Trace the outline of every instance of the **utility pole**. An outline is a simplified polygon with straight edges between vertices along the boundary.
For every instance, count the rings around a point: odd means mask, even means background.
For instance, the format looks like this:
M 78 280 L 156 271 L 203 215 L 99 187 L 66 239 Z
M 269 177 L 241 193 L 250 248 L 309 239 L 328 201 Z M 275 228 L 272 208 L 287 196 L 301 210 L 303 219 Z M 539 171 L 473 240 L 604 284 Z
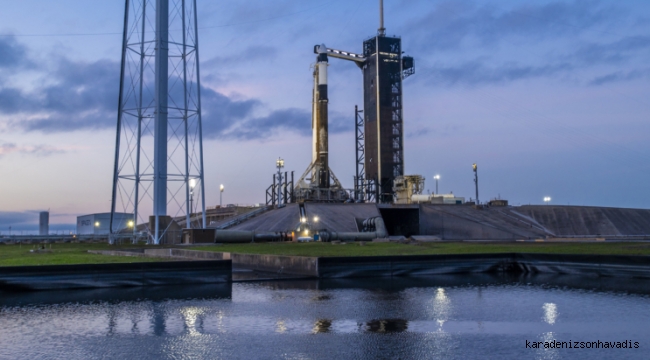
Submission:
M 478 205 L 480 204 L 479 199 L 478 180 L 477 169 L 477 165 L 475 162 L 473 165 L 473 169 L 475 176 L 474 180 L 475 184 L 476 196 L 476 204 Z

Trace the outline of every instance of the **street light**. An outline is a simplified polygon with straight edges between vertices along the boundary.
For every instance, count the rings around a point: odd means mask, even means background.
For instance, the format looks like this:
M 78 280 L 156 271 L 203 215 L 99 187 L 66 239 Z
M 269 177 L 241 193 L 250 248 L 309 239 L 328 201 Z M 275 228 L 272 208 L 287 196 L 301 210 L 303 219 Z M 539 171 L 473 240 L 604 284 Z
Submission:
M 224 186 L 222 183 L 220 186 L 220 207 L 222 207 L 222 195 L 224 190 Z
M 134 225 L 134 221 L 130 220 L 129 222 L 128 220 L 127 226 L 129 227 L 133 227 Z
M 314 222 L 318 222 L 319 220 L 319 218 L 318 217 L 314 217 Z
M 276 159 L 276 165 L 278 169 L 278 186 L 277 195 L 278 203 L 277 201 L 278 207 L 281 205 L 282 195 L 281 197 L 282 185 L 281 187 L 282 181 L 282 173 L 281 171 L 284 166 L 284 160 L 280 158 L 279 157 L 277 161 Z
M 550 204 L 551 198 L 552 197 L 547 197 L 549 196 L 545 197 L 544 196 L 543 201 L 548 205 L 549 202 Z
M 435 194 L 438 195 L 438 181 L 440 178 L 440 174 L 439 176 L 438 174 L 433 177 L 435 180 L 436 181 Z
M 193 211 L 193 190 L 196 185 L 196 179 L 191 179 L 189 180 L 190 192 L 190 218 Z M 191 220 L 190 221 L 191 223 Z

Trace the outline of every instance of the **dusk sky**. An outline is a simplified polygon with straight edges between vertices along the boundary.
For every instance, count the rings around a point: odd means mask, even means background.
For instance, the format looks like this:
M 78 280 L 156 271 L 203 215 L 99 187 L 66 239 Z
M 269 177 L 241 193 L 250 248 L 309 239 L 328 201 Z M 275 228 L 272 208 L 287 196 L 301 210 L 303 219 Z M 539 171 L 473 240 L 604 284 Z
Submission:
M 513 205 L 542 203 L 543 196 L 551 196 L 552 204 L 650 208 L 650 3 L 646 1 L 486 1 L 384 0 L 387 35 L 401 35 L 405 52 L 415 58 L 416 73 L 404 81 L 405 173 L 425 175 L 426 189 L 435 190 L 433 174 L 440 174 L 439 191 L 474 197 L 472 163 L 478 163 L 481 201 L 501 196 Z M 0 232 L 36 229 L 39 211 L 50 209 L 51 229 L 73 229 L 77 215 L 110 211 L 124 2 L 99 0 L 0 0 L 0 221 Z M 378 25 L 378 1 L 244 0 L 198 1 L 207 206 L 219 204 L 219 184 L 225 184 L 224 203 L 252 204 L 264 202 L 278 156 L 285 159 L 286 169 L 300 176 L 311 160 L 311 104 L 313 45 L 323 43 L 332 48 L 361 53 L 362 41 L 376 34 Z M 345 187 L 351 188 L 354 171 L 354 105 L 362 105 L 362 71 L 348 61 L 330 59 L 330 166 Z

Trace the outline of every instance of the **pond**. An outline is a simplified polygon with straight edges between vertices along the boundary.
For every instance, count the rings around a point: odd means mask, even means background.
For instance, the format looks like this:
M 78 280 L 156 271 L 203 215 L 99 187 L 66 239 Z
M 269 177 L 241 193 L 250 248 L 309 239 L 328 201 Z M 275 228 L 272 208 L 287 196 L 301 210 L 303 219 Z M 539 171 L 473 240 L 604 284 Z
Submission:
M 506 358 L 569 359 L 650 358 L 650 286 L 643 280 L 562 276 L 451 275 L 420 278 L 392 278 L 240 282 L 224 285 L 145 288 L 12 294 L 0 293 L 0 359 L 91 359 L 95 358 L 126 359 L 430 359 Z

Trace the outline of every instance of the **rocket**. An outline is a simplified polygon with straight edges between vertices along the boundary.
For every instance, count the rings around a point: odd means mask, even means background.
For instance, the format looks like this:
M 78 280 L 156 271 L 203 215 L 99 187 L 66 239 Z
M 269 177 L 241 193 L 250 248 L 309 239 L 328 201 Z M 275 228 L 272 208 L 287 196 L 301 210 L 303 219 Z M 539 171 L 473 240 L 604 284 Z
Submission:
M 314 130 L 314 160 L 318 162 L 318 188 L 330 188 L 330 179 L 328 159 L 328 90 L 327 77 L 328 57 L 326 45 L 323 44 L 315 46 L 314 51 L 317 55 L 317 62 L 315 67 L 314 78 L 315 83 L 314 90 L 313 124 Z

